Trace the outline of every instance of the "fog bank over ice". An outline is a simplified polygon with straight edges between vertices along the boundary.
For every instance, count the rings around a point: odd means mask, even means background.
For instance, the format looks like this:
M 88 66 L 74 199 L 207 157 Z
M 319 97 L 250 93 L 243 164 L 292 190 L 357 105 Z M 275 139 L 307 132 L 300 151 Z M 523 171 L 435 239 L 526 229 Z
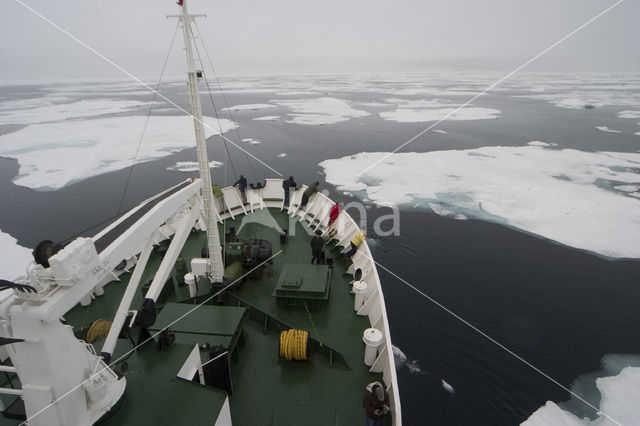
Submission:
M 294 100 L 276 100 L 270 101 L 276 104 L 290 108 L 292 112 L 286 115 L 291 119 L 286 120 L 287 123 L 309 125 L 316 125 L 333 124 L 351 119 L 371 115 L 367 112 L 353 108 L 346 102 L 340 99 L 328 97 L 321 98 Z
M 15 132 L 0 136 L 0 156 L 17 160 L 20 166 L 18 176 L 12 180 L 17 185 L 39 190 L 56 190 L 72 183 L 97 175 L 129 167 L 133 161 L 146 117 L 142 116 L 128 116 L 30 125 Z M 195 147 L 192 118 L 188 116 L 151 116 L 135 163 L 145 162 L 163 157 L 187 148 Z M 205 134 L 209 136 L 219 132 L 208 129 L 219 129 L 217 119 L 205 116 Z M 225 119 L 219 119 L 223 133 L 234 128 L 234 123 Z
M 26 268 L 33 259 L 31 252 L 32 250 L 21 246 L 17 244 L 17 240 L 10 235 L 0 230 L 0 258 L 3 260 L 0 263 L 0 279 L 13 280 L 25 274 Z M 3 293 L 10 293 L 7 291 L 3 292 L 0 292 L 0 300 L 4 299 Z
M 326 174 L 326 180 L 339 190 L 352 192 L 362 199 L 367 198 L 378 204 L 391 203 L 408 209 L 415 204 L 427 209 L 438 206 L 436 213 L 446 212 L 448 216 L 474 218 L 502 224 L 570 246 L 614 258 L 640 258 L 640 202 L 633 193 L 616 189 L 620 185 L 640 185 L 640 175 L 634 172 L 640 165 L 640 153 L 587 152 L 530 145 L 519 147 L 485 147 L 476 149 L 441 151 L 421 153 L 394 153 L 360 176 L 360 172 L 383 158 L 387 153 L 362 153 L 337 159 L 326 160 L 320 163 Z
M 640 417 L 640 406 L 637 399 L 640 386 L 640 360 L 637 356 L 612 354 L 605 356 L 602 361 L 603 370 L 578 377 L 571 386 L 571 390 L 594 406 L 600 408 L 598 413 L 574 396 L 568 401 L 557 404 L 551 401 L 535 411 L 521 426 L 553 426 L 557 425 L 572 426 L 596 425 L 601 426 L 635 425 Z

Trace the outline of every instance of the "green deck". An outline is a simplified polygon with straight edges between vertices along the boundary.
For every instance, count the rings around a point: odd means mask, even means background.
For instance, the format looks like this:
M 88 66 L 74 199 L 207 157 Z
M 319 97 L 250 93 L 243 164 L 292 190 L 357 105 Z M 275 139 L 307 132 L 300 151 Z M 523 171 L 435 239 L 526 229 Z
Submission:
M 163 294 L 166 305 L 158 304 L 161 309 L 154 329 L 158 329 L 181 316 L 198 303 L 208 299 L 207 304 L 172 325 L 169 329 L 176 334 L 176 343 L 164 352 L 157 352 L 152 344 L 147 344 L 133 353 L 116 368 L 123 370 L 127 381 L 125 398 L 102 423 L 109 425 L 178 424 L 213 425 L 225 397 L 224 392 L 179 379 L 175 376 L 195 343 L 232 343 L 234 324 L 241 323 L 242 330 L 231 364 L 234 393 L 230 400 L 233 425 L 350 425 L 363 424 L 365 419 L 361 401 L 365 386 L 372 381 L 381 380 L 381 374 L 371 374 L 363 362 L 364 355 L 363 330 L 369 327 L 368 318 L 355 316 L 349 282 L 352 276 L 344 274 L 349 262 L 335 250 L 326 254 L 335 258 L 334 267 L 328 275 L 327 302 L 319 306 L 303 303 L 281 307 L 273 294 L 284 267 L 288 264 L 310 264 L 311 256 L 310 242 L 311 232 L 306 225 L 296 221 L 290 227 L 288 215 L 276 209 L 266 210 L 225 222 L 226 228 L 234 225 L 240 238 L 260 238 L 272 241 L 275 256 L 272 263 L 266 265 L 259 277 L 248 277 L 223 298 L 226 306 L 240 306 L 248 308 L 224 311 L 212 306 L 219 298 L 211 297 L 217 289 L 200 280 L 197 300 L 189 299 L 187 287 L 179 287 L 170 279 Z M 117 282 L 105 286 L 105 295 L 98 297 L 87 307 L 77 306 L 65 315 L 65 319 L 81 337 L 93 320 L 100 318 L 111 320 L 131 275 L 127 273 Z M 278 358 L 279 331 L 291 327 L 308 330 L 314 351 L 307 362 L 288 362 Z M 206 239 L 204 233 L 192 233 L 182 253 L 188 265 L 192 257 L 198 257 Z M 162 259 L 154 252 L 142 282 L 148 282 Z M 132 348 L 132 342 L 120 338 L 113 362 Z M 289 228 L 289 238 L 285 245 L 279 243 L 279 228 Z M 140 307 L 143 292 L 139 291 L 131 308 Z M 103 340 L 93 342 L 97 352 L 101 351 Z M 0 424 L 15 424 L 19 423 L 0 418 Z M 205 362 L 208 355 L 203 351 L 200 355 Z M 133 330 L 132 338 L 137 339 L 137 330 Z

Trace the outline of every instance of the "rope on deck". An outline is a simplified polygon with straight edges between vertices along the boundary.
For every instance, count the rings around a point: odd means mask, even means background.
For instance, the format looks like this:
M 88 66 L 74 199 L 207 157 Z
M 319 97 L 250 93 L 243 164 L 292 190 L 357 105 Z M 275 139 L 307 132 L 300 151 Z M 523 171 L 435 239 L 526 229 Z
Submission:
M 105 338 L 107 337 L 111 327 L 112 323 L 111 321 L 107 321 L 102 319 L 96 319 L 91 325 L 88 330 L 86 338 L 86 343 L 92 343 L 96 339 L 100 337 Z
M 281 332 L 280 336 L 279 353 L 279 357 L 289 360 L 306 360 L 308 357 L 308 332 L 303 330 L 290 329 Z

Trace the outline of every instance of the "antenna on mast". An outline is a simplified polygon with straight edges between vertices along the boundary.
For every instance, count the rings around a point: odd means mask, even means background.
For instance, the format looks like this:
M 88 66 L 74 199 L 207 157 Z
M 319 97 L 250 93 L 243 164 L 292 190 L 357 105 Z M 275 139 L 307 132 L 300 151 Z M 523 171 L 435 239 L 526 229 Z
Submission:
M 191 23 L 198 17 L 206 17 L 206 15 L 188 15 L 186 0 L 178 0 L 177 4 L 181 7 L 181 15 L 172 15 L 178 18 L 183 28 L 187 66 L 188 85 L 190 94 L 189 98 L 192 109 L 192 114 L 196 143 L 200 178 L 202 182 L 203 212 L 207 237 L 208 258 L 207 265 L 207 275 L 212 282 L 222 282 L 224 267 L 221 250 L 218 228 L 213 216 L 213 195 L 204 128 L 198 86 L 199 80 L 202 76 L 203 71 L 196 69 L 193 54 L 193 43 L 191 33 Z

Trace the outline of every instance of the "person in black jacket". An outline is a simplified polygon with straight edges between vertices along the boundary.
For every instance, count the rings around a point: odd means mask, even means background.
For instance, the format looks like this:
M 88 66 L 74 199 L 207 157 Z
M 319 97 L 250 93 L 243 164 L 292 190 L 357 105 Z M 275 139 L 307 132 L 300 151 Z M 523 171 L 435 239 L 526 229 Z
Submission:
M 322 256 L 323 252 L 324 240 L 321 235 L 323 233 L 319 230 L 315 230 L 315 236 L 311 240 L 312 258 L 311 263 L 313 264 L 316 259 L 319 265 L 323 263 Z
M 239 179 L 238 180 L 233 186 L 238 186 L 242 196 L 242 200 L 243 204 L 246 204 L 247 202 L 246 196 L 247 182 L 246 178 L 241 174 Z
M 384 388 L 380 382 L 372 382 L 366 388 L 363 397 L 363 406 L 366 412 L 366 426 L 380 426 L 382 417 L 388 413 L 390 408 L 390 399 L 388 393 Z
M 289 176 L 289 178 L 288 179 L 283 181 L 282 185 L 284 190 L 284 206 L 288 206 L 290 202 L 290 196 L 291 188 L 296 188 L 297 186 L 296 182 L 294 180 L 293 176 Z

